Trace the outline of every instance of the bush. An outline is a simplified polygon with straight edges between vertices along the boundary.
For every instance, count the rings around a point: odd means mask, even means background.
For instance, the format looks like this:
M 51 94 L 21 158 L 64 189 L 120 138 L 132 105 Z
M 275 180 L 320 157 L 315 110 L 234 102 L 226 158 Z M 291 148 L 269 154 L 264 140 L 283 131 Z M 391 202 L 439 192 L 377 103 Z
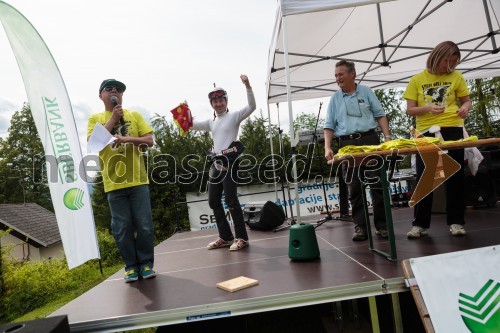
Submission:
M 0 313 L 0 323 L 9 322 L 31 311 L 58 299 L 62 296 L 83 286 L 91 287 L 103 279 L 99 269 L 97 260 L 93 260 L 70 270 L 68 269 L 66 259 L 55 258 L 50 260 L 21 262 L 12 258 L 7 248 L 2 248 L 3 253 L 1 271 L 3 279 L 0 283 L 1 290 Z M 122 261 L 113 237 L 107 230 L 97 230 L 102 263 L 106 266 L 114 266 Z
M 3 261 L 3 307 L 3 313 L 1 314 L 0 321 L 7 322 L 48 303 L 56 299 L 62 294 L 77 288 L 81 285 L 100 278 L 100 273 L 95 263 L 87 263 L 69 271 L 65 259 L 56 258 L 39 262 L 33 261 L 21 262 L 13 260 L 7 260 Z
M 119 252 L 118 248 L 115 242 L 114 238 L 107 229 L 103 228 L 98 228 L 97 231 L 98 240 L 101 258 L 103 265 L 108 266 L 113 266 L 121 262 L 121 256 Z

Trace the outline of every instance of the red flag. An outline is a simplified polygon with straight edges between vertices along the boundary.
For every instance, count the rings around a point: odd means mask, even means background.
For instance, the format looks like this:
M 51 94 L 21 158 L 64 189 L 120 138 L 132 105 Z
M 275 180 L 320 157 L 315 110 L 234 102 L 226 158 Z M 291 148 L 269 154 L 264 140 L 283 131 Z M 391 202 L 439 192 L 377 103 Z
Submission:
M 186 102 L 184 102 L 170 111 L 172 113 L 174 120 L 175 124 L 180 128 L 180 132 L 181 136 L 185 136 L 190 127 L 193 125 L 192 120 L 191 112 Z

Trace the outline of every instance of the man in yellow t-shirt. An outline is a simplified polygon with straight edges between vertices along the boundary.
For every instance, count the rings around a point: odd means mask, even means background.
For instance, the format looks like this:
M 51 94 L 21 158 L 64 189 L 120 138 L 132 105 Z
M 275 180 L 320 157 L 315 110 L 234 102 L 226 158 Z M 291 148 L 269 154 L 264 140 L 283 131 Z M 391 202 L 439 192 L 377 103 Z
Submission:
M 114 79 L 107 79 L 102 82 L 99 88 L 99 97 L 104 103 L 105 111 L 91 115 L 88 122 L 87 133 L 89 139 L 96 124 L 100 123 L 116 138 L 113 144 L 106 146 L 99 154 L 104 186 L 110 208 L 112 232 L 125 265 L 125 282 L 132 282 L 138 280 L 139 276 L 145 279 L 157 276 L 152 267 L 154 263 L 153 228 L 148 178 L 141 149 L 153 146 L 152 129 L 146 122 L 140 113 L 122 108 L 122 100 L 126 85 Z

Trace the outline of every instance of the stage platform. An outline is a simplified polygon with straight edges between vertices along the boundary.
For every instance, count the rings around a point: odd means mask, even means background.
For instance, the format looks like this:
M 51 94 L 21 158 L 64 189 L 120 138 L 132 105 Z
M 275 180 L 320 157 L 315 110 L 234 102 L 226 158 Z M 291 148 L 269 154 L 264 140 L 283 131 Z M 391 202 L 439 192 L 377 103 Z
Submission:
M 288 256 L 289 242 L 289 228 L 277 232 L 249 230 L 250 246 L 240 251 L 229 252 L 227 248 L 207 251 L 206 245 L 217 237 L 216 230 L 177 233 L 155 248 L 155 270 L 159 275 L 154 279 L 127 284 L 123 282 L 123 271 L 118 272 L 102 283 L 58 310 L 51 315 L 68 315 L 72 332 L 113 332 L 148 327 L 152 327 L 264 312 L 403 292 L 408 290 L 405 286 L 401 260 L 406 259 L 500 244 L 500 205 L 491 207 L 468 208 L 466 212 L 466 237 L 453 237 L 449 232 L 444 214 L 433 214 L 429 236 L 414 240 L 407 240 L 406 233 L 411 227 L 412 209 L 405 207 L 392 209 L 394 224 L 398 261 L 391 261 L 368 249 L 368 241 L 356 242 L 351 240 L 354 227 L 352 222 L 334 220 L 325 222 L 315 230 L 320 250 L 320 259 L 306 262 L 291 261 Z M 258 280 L 260 284 L 233 293 L 217 288 L 216 283 L 242 276 Z M 376 247 L 388 250 L 388 241 L 374 236 Z M 325 215 L 303 218 L 302 223 L 314 223 Z

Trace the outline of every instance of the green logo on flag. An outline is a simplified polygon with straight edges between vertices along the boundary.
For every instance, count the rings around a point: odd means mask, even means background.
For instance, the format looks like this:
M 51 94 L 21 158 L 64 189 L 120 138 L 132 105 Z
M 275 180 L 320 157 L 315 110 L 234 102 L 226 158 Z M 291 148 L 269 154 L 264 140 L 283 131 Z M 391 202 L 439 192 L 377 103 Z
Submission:
M 78 188 L 73 188 L 69 190 L 64 194 L 63 201 L 64 203 L 67 208 L 73 210 L 77 210 L 83 207 L 84 205 L 82 198 L 83 200 L 84 191 Z
M 471 296 L 461 293 L 459 295 L 459 308 L 465 324 L 472 333 L 489 333 L 500 332 L 500 283 L 490 279 L 475 295 Z

